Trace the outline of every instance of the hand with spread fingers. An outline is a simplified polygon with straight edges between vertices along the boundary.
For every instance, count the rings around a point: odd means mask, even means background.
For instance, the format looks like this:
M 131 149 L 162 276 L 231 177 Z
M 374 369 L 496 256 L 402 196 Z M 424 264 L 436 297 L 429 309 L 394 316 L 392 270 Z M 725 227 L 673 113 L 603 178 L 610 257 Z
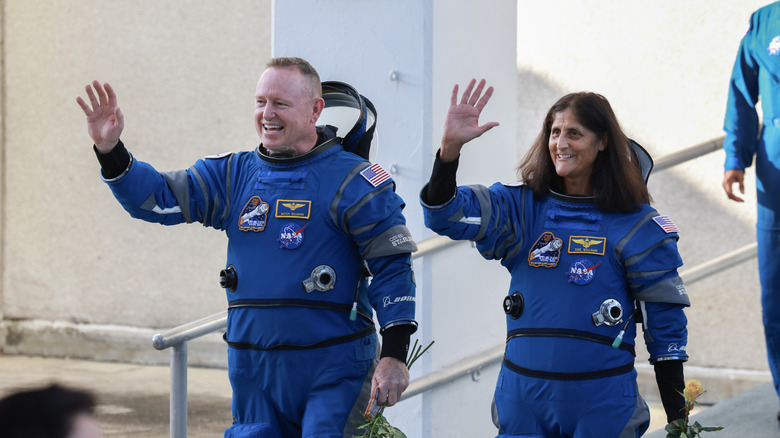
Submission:
M 450 101 L 450 105 L 445 122 L 440 153 L 440 158 L 445 162 L 451 162 L 458 158 L 461 148 L 468 142 L 480 136 L 494 127 L 499 126 L 498 122 L 489 122 L 479 126 L 479 117 L 483 109 L 490 99 L 494 90 L 492 86 L 487 88 L 482 95 L 486 82 L 483 78 L 477 85 L 476 79 L 471 79 L 458 104 L 458 93 L 459 87 L 456 83 L 453 89 Z
M 88 131 L 98 151 L 105 154 L 111 151 L 118 142 L 124 127 L 124 121 L 123 114 L 117 103 L 117 97 L 112 87 L 108 83 L 102 84 L 96 80 L 84 88 L 91 104 L 87 104 L 80 96 L 75 99 L 86 115 Z

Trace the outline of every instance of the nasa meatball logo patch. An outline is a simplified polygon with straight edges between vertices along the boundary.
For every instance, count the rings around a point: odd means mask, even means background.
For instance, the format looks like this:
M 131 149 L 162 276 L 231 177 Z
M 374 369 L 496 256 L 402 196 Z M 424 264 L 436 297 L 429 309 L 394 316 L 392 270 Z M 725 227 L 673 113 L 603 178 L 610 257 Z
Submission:
M 767 49 L 770 56 L 777 56 L 780 52 L 780 36 L 777 36 L 772 39 Z
M 557 238 L 550 232 L 544 232 L 537 240 L 529 252 L 528 260 L 531 267 L 544 267 L 549 268 L 557 266 L 560 256 L 560 254 L 563 243 L 561 239 Z
M 267 223 L 269 207 L 269 204 L 265 202 L 258 196 L 252 196 L 240 213 L 238 226 L 241 231 L 250 231 L 259 232 L 264 230 Z
M 569 278 L 568 282 L 580 285 L 585 285 L 591 282 L 595 275 L 595 269 L 599 266 L 600 262 L 595 264 L 587 259 L 583 258 L 574 261 L 571 265 L 567 274 Z
M 280 237 L 277 239 L 280 243 L 280 248 L 289 249 L 296 249 L 302 244 L 304 237 L 303 232 L 307 225 L 301 226 L 295 223 L 286 223 L 280 231 Z

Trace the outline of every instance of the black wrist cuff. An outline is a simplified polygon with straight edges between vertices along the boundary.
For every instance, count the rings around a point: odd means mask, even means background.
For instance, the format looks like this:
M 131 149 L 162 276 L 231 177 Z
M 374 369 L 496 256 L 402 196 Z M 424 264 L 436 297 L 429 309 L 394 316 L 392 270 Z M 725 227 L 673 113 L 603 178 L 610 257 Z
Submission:
M 120 139 L 116 146 L 110 151 L 104 154 L 98 151 L 96 147 L 93 144 L 93 149 L 101 166 L 103 178 L 112 179 L 118 177 L 129 167 L 131 156 Z
M 395 358 L 405 363 L 406 362 L 411 335 L 416 327 L 410 324 L 403 324 L 390 327 L 382 331 L 382 344 L 380 358 L 389 357 Z
M 422 201 L 428 205 L 434 206 L 444 204 L 454 196 L 457 190 L 456 174 L 459 162 L 459 156 L 455 161 L 447 163 L 440 160 L 439 151 L 437 151 L 430 180 L 421 194 Z
M 654 368 L 656 379 L 661 399 L 667 418 L 667 422 L 671 422 L 678 419 L 684 418 L 685 412 L 685 400 L 682 394 L 685 388 L 685 384 L 683 370 L 683 362 L 679 360 L 656 361 Z

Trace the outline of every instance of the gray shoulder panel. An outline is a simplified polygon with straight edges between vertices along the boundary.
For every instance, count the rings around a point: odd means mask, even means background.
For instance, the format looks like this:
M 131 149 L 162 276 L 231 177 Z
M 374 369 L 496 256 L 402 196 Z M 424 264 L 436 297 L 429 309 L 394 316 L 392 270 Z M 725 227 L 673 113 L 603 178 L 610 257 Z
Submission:
M 410 232 L 406 226 L 398 224 L 388 229 L 368 242 L 361 254 L 364 260 L 383 256 L 405 253 L 411 253 L 417 251 L 417 246 Z
M 173 192 L 181 209 L 181 214 L 187 223 L 193 223 L 189 208 L 190 202 L 188 176 L 186 170 L 174 170 L 176 171 L 161 172 L 161 174 L 166 181 Z
M 657 211 L 651 209 L 643 218 L 639 220 L 629 232 L 616 244 L 615 249 L 617 260 L 622 260 L 622 254 L 623 250 L 633 236 L 637 233 L 639 229 L 653 217 L 658 215 Z
M 640 301 L 651 302 L 659 302 L 679 304 L 690 306 L 690 301 L 682 280 L 679 276 L 677 276 L 661 281 L 639 292 L 632 293 L 636 299 Z
M 332 200 L 329 210 L 331 218 L 334 224 L 339 225 L 338 216 L 338 206 L 350 181 L 360 172 L 370 165 L 368 161 L 363 161 L 356 165 L 347 175 L 342 182 L 337 191 L 336 194 Z M 349 230 L 344 229 L 345 233 Z
M 480 206 L 481 214 L 481 222 L 479 230 L 472 240 L 475 241 L 479 240 L 485 236 L 492 212 L 492 206 L 490 192 L 488 188 L 482 185 L 469 185 L 468 187 L 472 190 L 475 195 Z

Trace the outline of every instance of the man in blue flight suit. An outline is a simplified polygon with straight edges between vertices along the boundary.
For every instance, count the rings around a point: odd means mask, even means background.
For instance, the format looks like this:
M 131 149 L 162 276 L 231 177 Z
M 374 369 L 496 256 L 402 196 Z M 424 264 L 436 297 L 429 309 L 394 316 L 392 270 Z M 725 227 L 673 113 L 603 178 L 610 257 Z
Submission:
M 762 290 L 762 305 L 768 360 L 776 391 L 780 397 L 780 198 L 777 194 L 780 186 L 780 91 L 780 1 L 756 10 L 751 16 L 749 29 L 741 41 L 734 65 L 730 83 L 724 127 L 726 134 L 723 145 L 726 155 L 724 179 L 722 185 L 729 199 L 739 202 L 745 202 L 732 188 L 737 183 L 740 193 L 744 194 L 744 169 L 750 166 L 755 155 L 757 194 L 757 232 L 759 272 Z M 763 128 L 761 129 L 756 107 L 760 98 L 763 115 Z
M 233 393 L 233 425 L 225 432 L 225 437 L 351 437 L 372 393 L 379 404 L 394 405 L 410 382 L 405 362 L 410 335 L 414 332 L 415 291 L 410 254 L 417 249 L 402 216 L 403 200 L 394 192 L 394 183 L 385 171 L 343 148 L 334 128 L 315 125 L 324 107 L 320 77 L 309 63 L 299 58 L 273 58 L 257 84 L 255 122 L 262 143 L 255 150 L 208 157 L 183 170 L 161 173 L 131 155 L 119 139 L 124 123 L 113 88 L 95 81 L 85 88 L 90 104 L 79 98 L 102 170 L 102 177 L 124 208 L 134 217 L 167 225 L 196 222 L 224 231 L 229 239 L 226 266 L 220 277 L 228 299 L 227 341 L 229 372 Z M 383 339 L 379 360 L 372 310 L 376 312 Z

